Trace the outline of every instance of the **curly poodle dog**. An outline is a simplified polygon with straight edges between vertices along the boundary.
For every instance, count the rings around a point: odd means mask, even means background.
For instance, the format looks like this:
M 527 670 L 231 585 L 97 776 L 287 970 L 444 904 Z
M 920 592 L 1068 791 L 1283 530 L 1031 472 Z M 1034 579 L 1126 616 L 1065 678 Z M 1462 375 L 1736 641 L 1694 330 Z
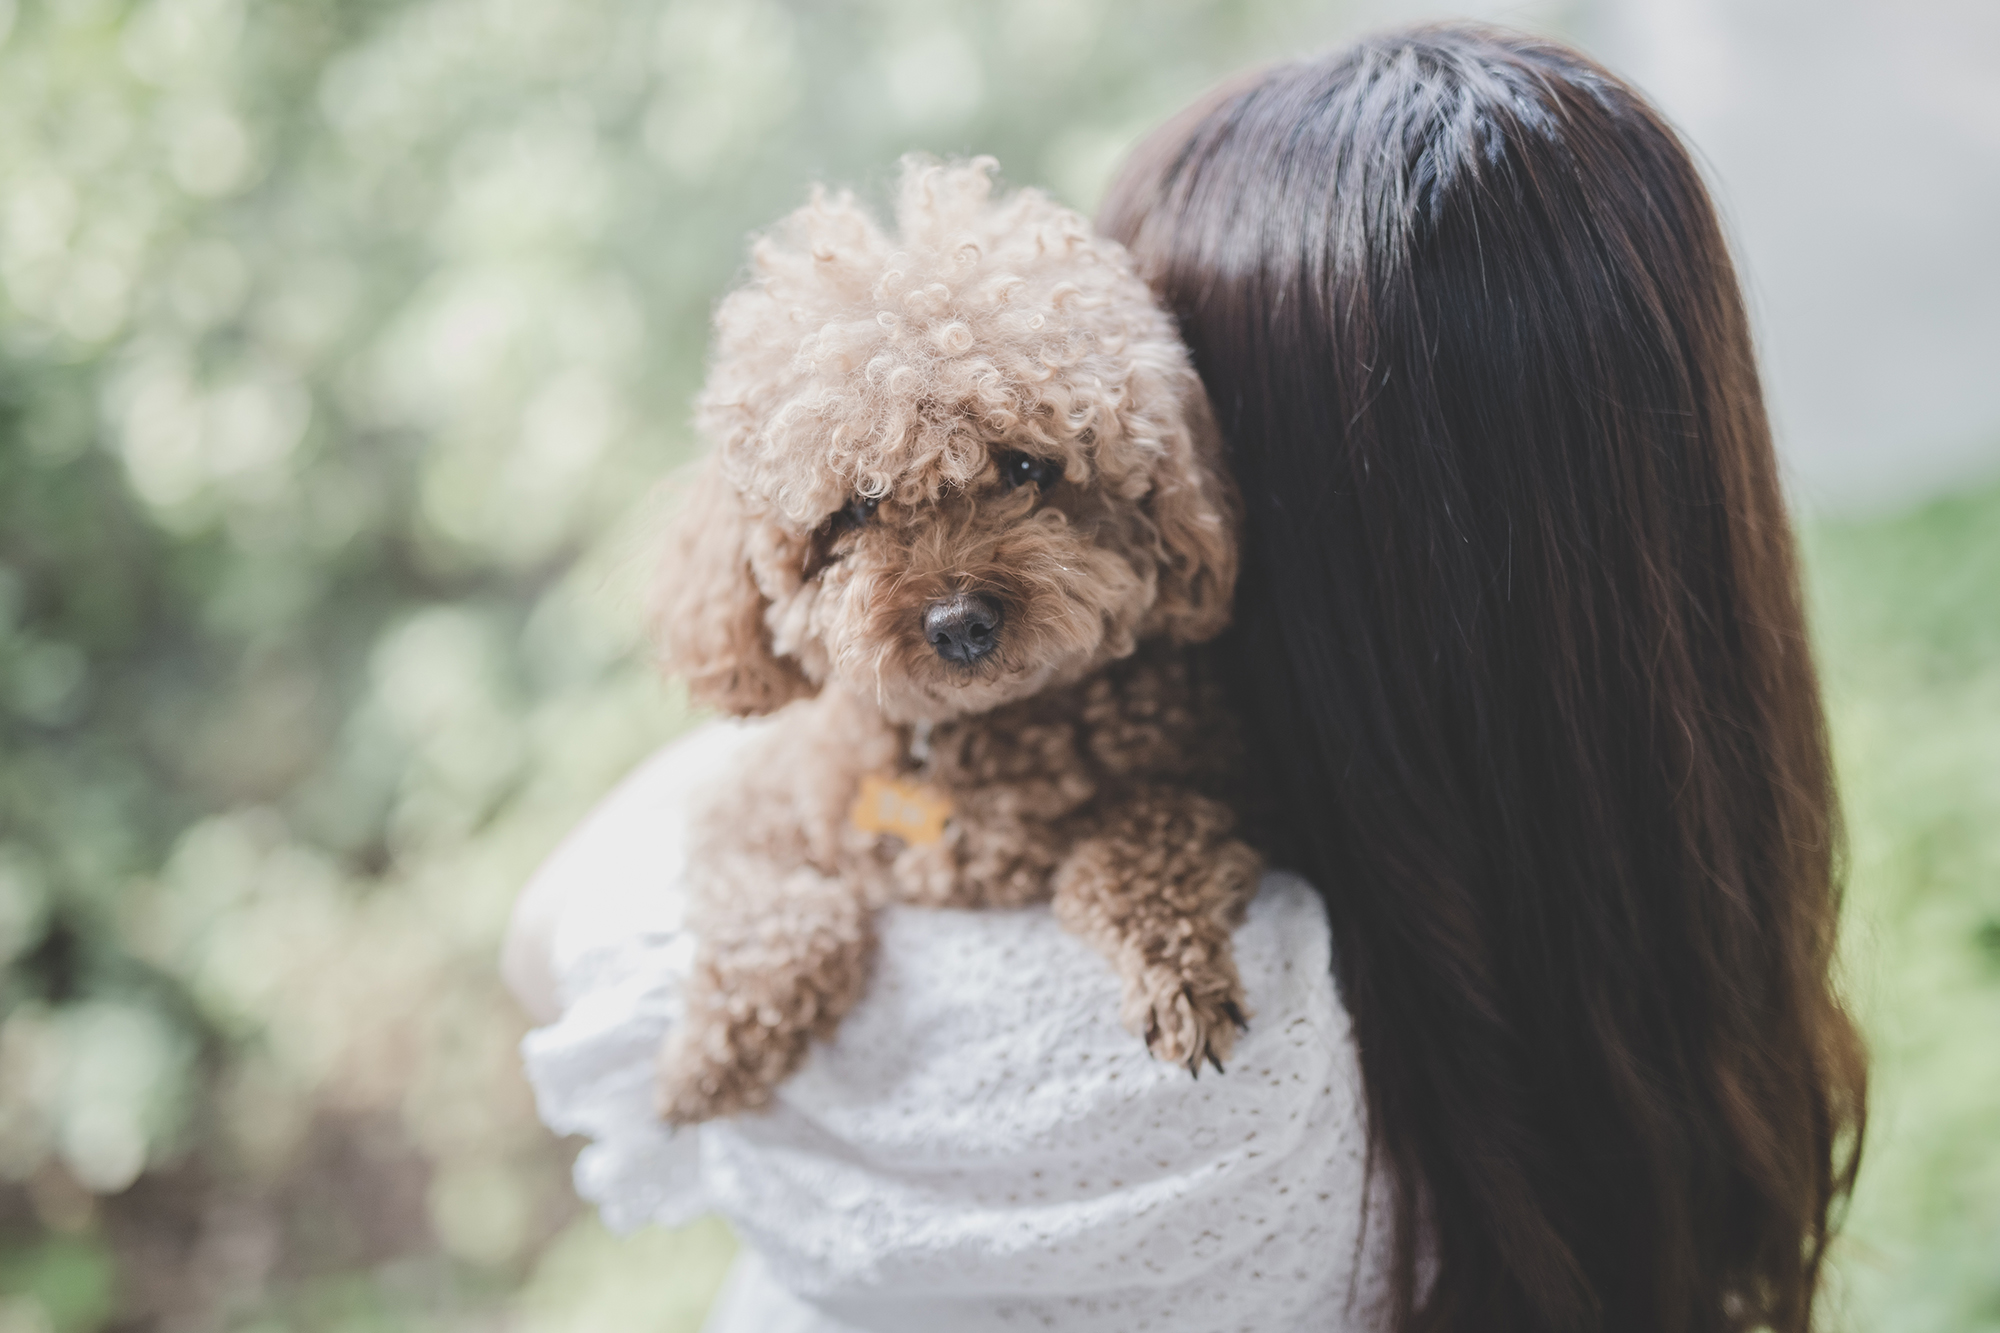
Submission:
M 753 279 L 719 306 L 715 355 L 696 420 L 717 447 L 689 497 L 660 580 L 659 630 L 668 668 L 686 677 L 695 699 L 743 716 L 783 709 L 695 825 L 688 919 L 700 943 L 683 1021 L 662 1053 L 659 1105 L 666 1120 L 685 1124 L 757 1107 L 861 995 L 868 971 L 872 909 L 890 903 L 979 908 L 1051 901 L 1060 921 L 1106 956 L 1123 981 L 1123 1020 L 1161 1060 L 1220 1068 L 1247 1016 L 1230 940 L 1261 870 L 1231 808 L 1236 744 L 1222 705 L 1187 649 L 1225 627 L 1236 572 L 1236 506 L 1208 405 L 1176 332 L 1121 248 L 1033 189 L 996 198 L 983 160 L 953 164 L 905 161 L 890 236 L 848 195 L 820 194 L 753 247 Z

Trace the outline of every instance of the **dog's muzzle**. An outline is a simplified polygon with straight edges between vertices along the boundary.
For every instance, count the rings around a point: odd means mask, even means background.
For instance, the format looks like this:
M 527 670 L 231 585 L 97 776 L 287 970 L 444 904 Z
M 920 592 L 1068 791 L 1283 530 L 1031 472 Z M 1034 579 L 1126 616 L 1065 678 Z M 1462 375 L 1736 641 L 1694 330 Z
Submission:
M 1003 618 L 1002 606 L 995 599 L 979 593 L 960 593 L 951 597 L 932 602 L 925 609 L 923 619 L 925 636 L 941 658 L 957 665 L 969 667 L 996 649 Z

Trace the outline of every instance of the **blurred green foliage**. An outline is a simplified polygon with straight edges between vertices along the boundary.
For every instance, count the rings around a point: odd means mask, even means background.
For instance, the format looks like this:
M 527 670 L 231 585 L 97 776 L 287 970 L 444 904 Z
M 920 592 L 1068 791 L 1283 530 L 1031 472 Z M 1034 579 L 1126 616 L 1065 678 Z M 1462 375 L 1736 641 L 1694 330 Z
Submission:
M 719 1225 L 615 1241 L 574 1207 L 564 1151 L 537 1126 L 513 1051 L 522 1025 L 493 975 L 505 910 L 528 869 L 611 781 L 683 723 L 684 708 L 642 661 L 642 591 L 659 481 L 683 460 L 710 305 L 740 266 L 745 231 L 776 218 L 822 178 L 880 190 L 901 151 L 996 152 L 1008 174 L 1087 207 L 1131 139 L 1233 68 L 1340 36 L 1346 11 L 1306 0 L 1016 0 L 0 0 L 0 1331 L 695 1328 L 731 1249 Z M 1855 845 L 1855 983 L 1878 1039 L 1880 1112 L 1841 1273 L 1857 1328 L 1958 1329 L 2000 1323 L 1994 1134 L 2000 1130 L 2000 841 L 1994 755 L 2000 753 L 2000 496 L 1985 495 L 1891 523 L 1820 528 L 1811 554 Z
M 1866 1021 L 1874 1053 L 1872 1119 L 1848 1232 L 1836 1252 L 1837 1276 L 1850 1327 L 1932 1333 L 2000 1329 L 2000 487 L 1989 487 L 1886 520 L 1820 523 L 1809 530 L 1807 549 L 1825 682 L 1848 821 L 1851 860 L 1845 958 L 1849 991 Z

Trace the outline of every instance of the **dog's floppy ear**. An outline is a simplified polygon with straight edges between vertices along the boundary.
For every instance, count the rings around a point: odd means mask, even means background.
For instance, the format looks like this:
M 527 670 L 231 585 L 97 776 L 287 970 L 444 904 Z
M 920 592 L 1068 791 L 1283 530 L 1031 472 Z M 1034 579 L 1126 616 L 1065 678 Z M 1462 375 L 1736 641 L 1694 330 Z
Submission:
M 679 512 L 655 583 L 654 622 L 663 668 L 686 679 L 692 699 L 739 716 L 761 715 L 817 690 L 793 660 L 776 656 L 764 614 L 770 604 L 758 587 L 747 552 L 753 522 L 736 487 L 724 477 L 714 456 L 694 476 Z
M 1199 382 L 1183 389 L 1182 429 L 1170 431 L 1145 505 L 1157 531 L 1160 553 L 1158 593 L 1149 618 L 1148 631 L 1184 643 L 1202 642 L 1217 636 L 1229 623 L 1237 566 L 1240 513 L 1236 489 L 1223 463 L 1221 441 Z

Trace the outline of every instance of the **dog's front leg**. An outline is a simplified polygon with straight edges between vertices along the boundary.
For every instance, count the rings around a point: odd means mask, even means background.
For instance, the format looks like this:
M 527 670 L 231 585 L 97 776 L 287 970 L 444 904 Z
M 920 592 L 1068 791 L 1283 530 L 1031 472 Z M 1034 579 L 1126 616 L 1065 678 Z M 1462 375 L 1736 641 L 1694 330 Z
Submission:
M 1220 1068 L 1249 1017 L 1231 946 L 1231 933 L 1255 890 L 1262 863 L 1256 852 L 1233 836 L 1234 814 L 1222 804 L 1181 788 L 1148 788 L 1119 803 L 1074 846 L 1054 875 L 1054 909 L 1059 920 L 1110 959 L 1124 983 L 1123 1021 L 1157 1057 L 1199 1073 L 1203 1061 Z
M 863 894 L 850 883 L 807 867 L 782 868 L 763 858 L 739 853 L 708 864 L 692 887 L 689 924 L 700 943 L 686 991 L 686 1016 L 665 1043 L 659 1074 L 659 1110 L 665 1121 L 688 1124 L 766 1106 L 776 1086 L 800 1064 L 812 1039 L 828 1037 L 864 989 L 873 936 Z

